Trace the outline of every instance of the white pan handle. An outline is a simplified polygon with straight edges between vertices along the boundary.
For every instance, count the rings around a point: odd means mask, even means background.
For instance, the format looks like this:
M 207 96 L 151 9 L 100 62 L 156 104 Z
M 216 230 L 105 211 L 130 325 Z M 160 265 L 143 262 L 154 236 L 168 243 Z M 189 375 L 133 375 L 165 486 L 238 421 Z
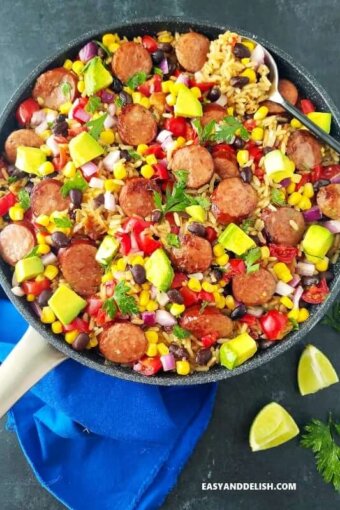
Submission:
M 68 358 L 52 346 L 36 331 L 30 326 L 21 339 L 1 365 L 0 368 L 0 418 L 14 405 L 19 398 L 23 395 L 48 372 Z

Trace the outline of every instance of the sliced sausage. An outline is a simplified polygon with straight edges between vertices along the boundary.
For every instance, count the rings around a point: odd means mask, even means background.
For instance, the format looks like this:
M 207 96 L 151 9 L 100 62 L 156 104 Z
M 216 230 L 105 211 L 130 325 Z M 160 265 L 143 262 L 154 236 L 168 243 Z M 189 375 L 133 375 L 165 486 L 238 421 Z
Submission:
M 86 243 L 76 243 L 65 249 L 60 256 L 60 267 L 64 278 L 79 295 L 88 297 L 96 293 L 101 282 L 102 272 L 100 264 L 94 259 L 97 251 L 96 247 Z
M 237 163 L 236 156 L 232 154 L 229 154 L 225 151 L 218 151 L 213 154 L 214 170 L 222 179 L 226 179 L 230 177 L 234 177 L 239 176 L 239 168 Z
M 322 160 L 321 145 L 319 141 L 307 130 L 298 130 L 291 134 L 288 140 L 286 151 L 288 157 L 292 159 L 298 170 L 310 170 L 315 166 L 321 164 Z
M 112 65 L 112 71 L 122 82 L 126 83 L 131 77 L 137 73 L 142 72 L 150 74 L 152 67 L 152 60 L 149 53 L 141 44 L 133 42 L 126 42 L 120 46 L 113 56 Z
M 181 326 L 189 331 L 195 336 L 199 338 L 209 334 L 216 334 L 219 338 L 224 337 L 228 338 L 232 333 L 233 327 L 233 323 L 231 319 L 223 314 L 214 306 L 209 306 L 201 311 L 201 307 L 198 305 L 194 305 L 185 311 L 181 319 L 180 324 Z
M 275 243 L 290 246 L 296 246 L 302 239 L 305 229 L 305 221 L 302 213 L 290 207 L 283 207 L 275 211 L 269 211 L 264 214 L 263 217 L 265 223 L 265 227 L 271 241 Z
M 49 215 L 56 211 L 63 211 L 69 208 L 70 200 L 68 197 L 63 197 L 61 191 L 62 183 L 54 179 L 46 179 L 34 186 L 31 195 L 31 206 L 33 214 L 37 217 L 42 214 Z
M 26 225 L 19 223 L 13 223 L 6 226 L 0 233 L 0 254 L 5 261 L 9 264 L 14 265 L 31 252 L 35 244 L 35 238 L 33 232 Z
M 330 185 L 322 187 L 318 193 L 317 198 L 317 202 L 319 207 L 323 214 L 334 220 L 340 220 L 340 184 L 330 184 Z
M 139 360 L 145 352 L 147 348 L 147 341 L 143 331 L 139 326 L 129 323 L 115 323 L 102 332 L 99 338 L 99 349 L 105 358 L 116 363 L 130 363 Z
M 159 191 L 159 189 L 155 183 L 141 177 L 136 177 L 128 180 L 122 188 L 119 197 L 119 203 L 125 215 L 128 216 L 136 215 L 146 218 L 155 208 L 154 196 L 153 191 Z
M 213 104 L 208 104 L 204 106 L 203 111 L 203 115 L 200 119 L 201 124 L 203 127 L 210 123 L 208 122 L 214 121 L 218 123 L 223 120 L 226 115 L 226 109 L 223 107 L 217 104 L 211 103 Z
M 242 182 L 242 180 L 236 177 L 232 177 L 227 179 L 222 180 L 214 191 L 211 197 L 212 205 L 212 212 L 218 221 L 222 224 L 228 224 L 234 222 L 239 222 L 246 218 L 253 213 L 257 205 L 257 193 L 249 184 Z
M 199 145 L 191 145 L 189 146 L 185 146 L 177 150 L 174 154 L 171 163 L 171 167 L 174 172 L 181 170 L 184 170 L 188 172 L 187 188 L 197 189 L 209 182 L 213 175 L 214 169 L 214 163 L 211 155 L 207 149 Z
M 15 163 L 16 159 L 17 148 L 20 146 L 23 146 L 39 148 L 44 142 L 41 137 L 32 130 L 28 129 L 21 129 L 12 132 L 6 140 L 5 145 L 5 153 L 7 158 L 10 163 Z
M 260 268 L 259 270 L 251 273 L 245 273 L 236 275 L 232 281 L 232 288 L 235 299 L 241 302 L 248 306 L 255 306 L 265 304 L 271 299 L 275 292 L 276 286 L 276 281 L 272 274 L 267 269 Z
M 179 248 L 173 248 L 171 252 L 171 259 L 175 266 L 180 270 L 188 273 L 203 272 L 209 268 L 212 262 L 212 251 L 211 244 L 205 239 L 195 235 L 185 234 L 180 240 L 181 244 Z
M 290 102 L 291 104 L 296 105 L 298 98 L 298 91 L 296 86 L 290 81 L 286 79 L 281 79 L 278 83 L 278 89 L 283 98 Z M 269 109 L 269 114 L 278 114 L 286 112 L 284 108 L 278 104 L 272 101 L 267 100 L 261 104 L 265 106 Z
M 131 145 L 148 144 L 157 136 L 157 123 L 152 113 L 140 104 L 129 104 L 123 108 L 118 118 L 118 130 L 120 137 L 124 143 Z
M 190 72 L 195 72 L 200 70 L 203 66 L 206 60 L 209 49 L 210 40 L 201 34 L 194 32 L 189 32 L 180 36 L 176 43 L 175 50 L 177 58 L 181 66 L 186 70 Z
M 73 102 L 77 92 L 77 83 L 78 81 L 76 75 L 62 67 L 60 67 L 47 71 L 39 76 L 32 91 L 32 95 L 36 100 L 41 99 L 43 103 L 43 106 L 56 110 L 58 110 L 61 105 L 69 101 Z

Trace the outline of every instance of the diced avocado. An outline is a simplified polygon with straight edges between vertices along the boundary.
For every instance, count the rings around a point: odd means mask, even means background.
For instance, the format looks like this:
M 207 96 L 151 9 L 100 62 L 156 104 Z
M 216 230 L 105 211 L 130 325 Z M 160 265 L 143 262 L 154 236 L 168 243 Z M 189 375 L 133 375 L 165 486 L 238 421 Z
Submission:
M 190 117 L 190 118 L 197 117 L 201 117 L 203 114 L 202 107 L 201 103 L 190 90 L 189 88 L 185 87 L 181 87 L 179 90 L 174 108 L 175 116 Z
M 241 255 L 248 251 L 251 248 L 255 247 L 256 245 L 252 238 L 251 238 L 239 227 L 235 224 L 231 223 L 227 227 L 220 235 L 218 239 L 219 242 L 226 250 L 231 251 L 237 255 Z
M 39 148 L 23 146 L 19 146 L 17 149 L 16 159 L 15 166 L 21 171 L 34 174 L 39 175 L 38 169 L 40 165 L 46 161 L 46 154 Z
M 86 163 L 96 158 L 104 153 L 103 147 L 87 132 L 83 132 L 70 140 L 69 145 L 69 149 L 71 157 L 77 169 Z
M 254 339 L 247 333 L 242 333 L 242 334 L 229 341 L 222 344 L 219 354 L 220 358 L 220 364 L 227 368 L 231 370 L 236 367 L 242 364 L 250 358 L 256 353 L 257 349 L 257 345 Z
M 174 276 L 174 272 L 169 259 L 163 249 L 160 248 L 155 251 L 152 254 L 145 264 L 146 273 L 146 277 L 148 281 L 152 283 L 158 290 L 165 292 L 170 288 Z
M 107 87 L 112 83 L 113 79 L 111 74 L 105 67 L 99 57 L 95 57 L 89 61 L 84 72 L 84 79 L 85 89 L 86 95 L 90 96 L 103 89 Z
M 207 216 L 205 211 L 202 206 L 198 205 L 193 205 L 185 208 L 186 213 L 197 222 L 203 222 L 205 221 Z
M 48 304 L 58 319 L 64 325 L 66 325 L 73 321 L 78 315 L 86 306 L 87 302 L 71 289 L 65 285 L 60 285 L 51 297 L 48 302 Z
M 265 171 L 268 176 L 271 176 L 274 182 L 279 182 L 284 179 L 289 178 L 293 175 L 295 168 L 294 162 L 291 160 L 279 150 L 273 150 L 266 154 L 264 158 L 264 165 Z
M 104 265 L 109 263 L 112 258 L 116 253 L 119 247 L 119 241 L 109 235 L 105 236 L 98 249 L 95 258 L 97 262 Z
M 17 262 L 15 266 L 15 276 L 18 282 L 20 283 L 26 280 L 36 277 L 44 271 L 44 266 L 41 260 L 38 256 L 33 256 L 31 257 L 22 259 Z
M 310 225 L 305 234 L 304 238 L 302 242 L 303 251 L 307 254 L 312 257 L 316 257 L 323 258 L 331 247 L 333 243 L 334 239 L 334 235 L 326 228 L 320 225 Z
M 328 112 L 312 112 L 307 114 L 308 117 L 319 127 L 327 133 L 330 133 L 331 128 L 332 114 Z

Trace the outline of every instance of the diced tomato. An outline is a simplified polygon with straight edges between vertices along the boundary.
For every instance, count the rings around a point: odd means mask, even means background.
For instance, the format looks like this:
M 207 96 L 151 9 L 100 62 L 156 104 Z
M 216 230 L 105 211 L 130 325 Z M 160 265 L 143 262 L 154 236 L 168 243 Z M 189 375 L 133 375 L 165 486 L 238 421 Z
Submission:
M 160 241 L 153 239 L 149 234 L 145 232 L 141 232 L 137 237 L 137 241 L 139 248 L 143 251 L 145 255 L 150 255 L 156 250 L 162 246 Z
M 136 216 L 134 217 L 128 218 L 123 224 L 123 228 L 125 232 L 133 232 L 136 234 L 138 234 L 147 228 L 151 225 L 151 222 L 146 222 L 143 218 Z
M 128 233 L 118 232 L 114 235 L 116 235 L 116 237 L 120 239 L 120 252 L 123 256 L 128 255 L 131 249 L 131 241 L 130 236 Z
M 144 35 L 142 38 L 142 43 L 144 47 L 149 53 L 153 53 L 154 52 L 158 49 L 158 45 L 156 40 L 152 37 L 149 35 Z
M 212 151 L 213 154 L 215 154 L 222 151 L 227 153 L 229 155 L 235 155 L 235 149 L 230 145 L 225 143 L 221 143 L 213 146 Z
M 95 321 L 98 326 L 103 326 L 108 323 L 113 321 L 103 308 L 100 308 L 95 318 Z
M 326 179 L 331 179 L 337 176 L 340 176 L 340 165 L 328 165 L 330 166 L 320 167 L 322 168 L 321 173 L 321 178 Z
M 297 191 L 301 188 L 307 183 L 310 182 L 311 175 L 310 173 L 306 173 L 304 174 L 303 174 L 299 183 L 297 183 L 296 188 Z
M 162 82 L 162 78 L 160 75 L 156 74 L 155 74 L 152 79 L 153 81 L 153 91 L 151 88 L 151 91 L 156 93 L 158 92 L 162 92 L 162 85 L 161 87 Z
M 199 143 L 199 141 L 197 133 L 192 126 L 188 123 L 186 125 L 186 132 L 184 136 L 186 140 L 192 140 L 195 144 Z
M 263 332 L 269 340 L 277 340 L 281 339 L 285 329 L 288 323 L 288 316 L 276 310 L 270 310 L 264 315 L 259 318 L 259 321 Z
M 23 281 L 22 288 L 26 295 L 31 294 L 35 296 L 38 296 L 41 292 L 50 288 L 51 283 L 49 279 L 48 278 L 44 278 L 44 279 L 40 281 L 32 280 L 28 280 L 24 282 Z
M 150 145 L 145 152 L 144 155 L 147 155 L 154 154 L 157 159 L 161 159 L 165 158 L 165 154 L 166 155 L 162 148 L 160 144 L 155 143 L 155 144 Z
M 243 126 L 249 131 L 250 131 L 255 128 L 257 124 L 256 125 L 256 120 L 252 119 L 248 119 L 243 122 Z
M 248 326 L 252 326 L 256 325 L 257 321 L 257 318 L 254 316 L 248 313 L 247 313 L 244 315 L 239 319 L 238 320 L 242 323 L 244 323 L 248 325 Z
M 246 267 L 245 262 L 241 259 L 235 259 L 237 258 L 229 260 L 229 267 L 225 273 L 223 277 L 224 280 L 229 280 L 235 276 L 239 274 L 241 274 L 245 273 L 246 269 Z
M 264 177 L 264 173 L 265 175 L 264 169 L 263 169 L 257 165 L 255 167 L 254 174 L 258 179 L 262 181 Z
M 248 151 L 249 151 L 250 158 L 254 160 L 255 163 L 258 163 L 262 157 L 263 155 L 263 150 L 253 142 L 251 141 L 249 142 L 248 142 L 246 146 Z
M 38 103 L 32 98 L 28 98 L 21 103 L 18 108 L 15 115 L 18 122 L 21 127 L 27 126 L 30 122 L 33 114 L 34 113 L 40 110 L 40 107 Z
M 329 287 L 328 287 L 326 279 L 323 278 L 318 285 L 313 285 L 308 288 L 302 295 L 302 299 L 307 303 L 312 304 L 319 304 L 325 301 L 326 298 L 329 293 Z
M 191 79 L 189 82 L 190 87 L 197 87 L 199 88 L 201 92 L 206 92 L 210 90 L 216 83 L 214 82 L 201 82 L 197 83 L 196 81 Z
M 321 178 L 322 168 L 323 168 L 322 165 L 316 165 L 312 170 L 312 172 L 310 176 L 310 180 L 313 184 Z
M 70 323 L 64 326 L 64 331 L 69 331 L 76 330 L 80 332 L 81 333 L 87 333 L 89 330 L 89 322 L 88 322 L 83 319 L 79 317 L 75 319 Z
M 217 236 L 217 234 L 216 230 L 212 227 L 208 226 L 207 228 L 206 226 L 206 239 L 211 243 L 216 240 Z
M 161 163 L 156 163 L 158 164 L 153 165 L 153 167 L 157 175 L 157 178 L 161 180 L 167 181 L 169 178 L 169 173 L 165 164 Z
M 86 311 L 91 317 L 95 317 L 97 314 L 102 305 L 102 300 L 99 298 L 94 296 L 89 298 L 88 297 Z
M 170 212 L 165 214 L 165 219 L 169 222 L 171 229 L 171 233 L 178 234 L 180 229 L 179 228 L 176 224 L 174 217 L 174 213 Z
M 174 117 L 166 119 L 165 124 L 165 129 L 166 129 L 171 132 L 177 137 L 181 136 L 185 138 L 187 127 L 187 123 L 184 117 Z
M 201 340 L 205 348 L 208 348 L 215 344 L 217 340 L 218 335 L 215 333 L 211 333 L 202 337 Z
M 183 273 L 178 272 L 176 273 L 175 273 L 171 286 L 172 289 L 177 289 L 183 286 L 183 283 L 187 281 L 188 279 L 188 277 Z
M 63 169 L 67 162 L 69 158 L 67 153 L 67 149 L 66 147 L 61 145 L 59 148 L 60 152 L 59 155 L 52 159 L 54 160 L 52 161 L 57 171 L 58 170 L 59 171 Z
M 143 375 L 147 376 L 151 376 L 154 375 L 162 369 L 162 364 L 159 356 L 155 356 L 157 357 L 144 357 L 138 362 L 139 368 L 137 371 Z
M 0 199 L 0 216 L 3 216 L 8 213 L 9 209 L 16 203 L 16 196 L 11 192 L 9 192 L 1 198 Z
M 270 255 L 277 258 L 280 262 L 291 263 L 298 254 L 298 249 L 294 247 L 281 245 L 271 244 L 269 244 Z
M 203 290 L 199 292 L 198 295 L 199 300 L 203 301 L 214 302 L 215 300 L 215 299 L 212 293 L 211 293 Z
M 307 99 L 302 99 L 300 102 L 300 106 L 302 111 L 306 116 L 307 114 L 315 111 L 315 107 L 311 100 Z
M 188 307 L 198 302 L 199 300 L 199 295 L 185 286 L 180 289 L 180 294 L 181 292 L 184 301 L 184 305 L 187 307 Z
M 149 97 L 150 97 L 151 93 L 151 86 L 149 80 L 138 86 L 137 87 L 137 91 L 144 95 L 144 96 Z

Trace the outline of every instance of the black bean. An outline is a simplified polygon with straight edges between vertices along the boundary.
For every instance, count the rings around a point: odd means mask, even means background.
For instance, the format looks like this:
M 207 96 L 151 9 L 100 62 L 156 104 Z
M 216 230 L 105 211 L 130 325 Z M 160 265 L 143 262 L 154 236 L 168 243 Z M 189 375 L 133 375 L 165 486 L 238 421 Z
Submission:
M 211 273 L 212 279 L 216 282 L 220 281 L 222 278 L 224 273 L 223 272 L 219 267 L 214 267 L 216 268 L 213 268 Z
M 237 149 L 242 149 L 245 145 L 246 142 L 241 138 L 237 136 L 236 135 L 234 142 L 233 141 L 233 146 Z
M 273 346 L 276 343 L 273 341 L 260 339 L 258 342 L 259 349 L 261 350 L 265 350 Z
M 227 296 L 232 293 L 231 292 L 230 286 L 228 283 L 227 285 L 223 287 L 222 295 L 226 297 Z
M 80 208 L 82 201 L 82 193 L 80 190 L 76 189 L 71 189 L 69 193 L 69 196 L 74 208 Z
M 33 189 L 34 185 L 32 182 L 28 182 L 25 186 L 25 190 L 29 193 L 31 193 L 32 189 Z
M 171 302 L 179 304 L 183 304 L 184 302 L 184 300 L 182 294 L 176 289 L 172 289 L 168 291 L 167 294 Z
M 171 61 L 168 58 L 168 73 L 165 74 L 164 77 L 167 78 L 171 76 L 173 74 L 177 67 L 177 62 Z
M 130 155 L 128 150 L 124 149 L 120 151 L 120 156 L 121 158 L 126 160 L 127 162 L 131 160 L 133 158 Z
M 188 228 L 189 232 L 200 237 L 203 237 L 203 239 L 206 235 L 206 228 L 201 223 L 195 222 L 191 222 L 190 224 L 189 222 Z
M 104 194 L 102 193 L 95 197 L 93 201 L 94 203 L 94 207 L 97 208 L 103 205 L 104 203 Z
M 53 246 L 58 249 L 62 248 L 67 247 L 70 242 L 70 239 L 62 232 L 57 231 L 52 233 L 51 238 Z
M 152 57 L 153 64 L 158 65 L 164 58 L 164 52 L 160 49 L 157 50 L 151 54 L 151 59 Z
M 244 167 L 240 173 L 240 175 L 243 181 L 247 183 L 250 183 L 252 179 L 253 173 L 252 175 L 252 171 L 250 167 Z
M 159 222 L 162 216 L 162 212 L 159 210 L 153 210 L 151 214 L 151 221 L 156 223 Z
M 248 47 L 247 47 L 241 43 L 236 43 L 233 49 L 233 52 L 236 58 L 242 59 L 245 58 L 249 58 L 251 54 L 251 53 Z
M 169 43 L 159 43 L 158 46 L 159 49 L 166 53 L 171 53 L 173 50 L 173 46 Z
M 231 78 L 230 83 L 231 86 L 237 88 L 242 88 L 249 83 L 249 78 L 244 76 L 237 76 L 239 77 L 235 77 Z
M 12 177 L 14 177 L 17 179 L 21 179 L 25 177 L 27 177 L 27 173 L 20 170 L 13 165 L 10 165 L 7 170 L 8 170 L 8 174 Z
M 327 270 L 319 273 L 319 278 L 322 279 L 326 279 L 327 282 L 331 282 L 334 278 L 334 274 L 331 270 Z
M 58 114 L 58 115 L 55 120 L 56 123 L 60 123 L 64 122 L 67 118 L 67 116 L 63 114 Z
M 319 275 L 315 275 L 311 276 L 306 276 L 302 277 L 302 284 L 305 288 L 306 287 L 313 285 L 317 285 L 319 282 Z
M 37 302 L 40 307 L 42 307 L 46 306 L 53 293 L 52 291 L 47 289 L 48 290 L 43 290 L 39 295 L 37 299 Z
M 119 98 L 121 99 L 123 107 L 124 106 L 132 103 L 132 99 L 131 95 L 124 91 L 123 91 L 119 93 Z
M 211 101 L 211 102 L 215 102 L 219 99 L 221 95 L 221 91 L 219 87 L 212 87 L 208 93 L 207 95 L 207 99 Z
M 330 180 L 326 179 L 320 179 L 315 182 L 314 181 L 313 187 L 315 191 L 319 191 L 320 188 L 326 186 L 330 184 Z
M 103 49 L 104 48 L 98 47 L 97 54 L 101 59 L 102 59 L 106 58 L 107 54 L 106 53 Z
M 80 333 L 76 338 L 72 344 L 72 348 L 78 351 L 81 351 L 85 349 L 90 339 L 89 335 L 85 333 Z
M 264 147 L 263 150 L 263 154 L 265 155 L 274 150 L 275 150 L 275 147 L 271 147 L 267 146 L 268 147 Z
M 200 349 L 196 354 L 195 360 L 197 364 L 202 365 L 206 365 L 211 358 L 212 356 L 211 350 L 208 348 L 204 348 L 206 349 Z
M 243 304 L 241 304 L 235 308 L 230 315 L 231 319 L 235 320 L 239 319 L 244 316 L 247 312 L 246 306 Z
M 123 90 L 123 84 L 117 77 L 113 77 L 113 81 L 111 85 L 113 92 L 118 93 L 122 92 Z
M 53 134 L 56 136 L 61 136 L 66 137 L 68 134 L 68 126 L 67 122 L 61 122 L 63 123 L 58 123 L 53 125 L 52 130 Z
M 146 274 L 145 269 L 142 265 L 138 264 L 136 264 L 131 267 L 131 271 L 134 281 L 138 284 L 142 284 L 146 282 Z
M 179 344 L 171 343 L 169 347 L 169 352 L 173 355 L 176 360 L 188 359 L 189 358 L 189 354 L 187 350 L 183 347 L 178 345 Z

